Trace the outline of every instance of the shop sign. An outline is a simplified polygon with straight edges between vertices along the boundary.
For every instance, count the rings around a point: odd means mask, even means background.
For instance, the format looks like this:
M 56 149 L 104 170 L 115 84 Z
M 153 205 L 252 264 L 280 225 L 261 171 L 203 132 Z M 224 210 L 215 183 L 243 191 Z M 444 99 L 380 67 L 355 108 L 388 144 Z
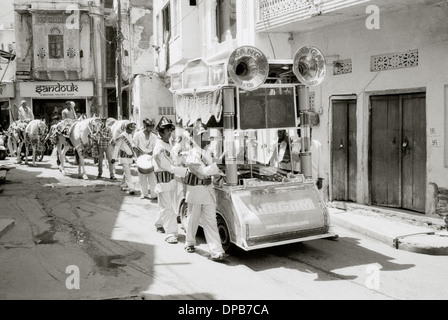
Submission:
M 30 79 L 31 61 L 31 59 L 25 58 L 27 59 L 24 58 L 20 59 L 16 59 L 16 75 L 18 79 Z
M 19 84 L 20 88 L 20 92 L 21 96 L 26 97 L 36 98 L 47 97 L 70 97 L 74 98 L 79 97 L 88 97 L 93 96 L 93 82 L 89 82 L 87 81 L 83 82 L 77 81 L 72 82 L 22 82 Z
M 14 84 L 12 83 L 4 83 L 0 85 L 0 98 L 14 98 L 15 94 L 14 93 Z
M 181 73 L 176 73 L 171 76 L 171 90 L 174 91 L 181 89 L 197 89 L 202 87 L 217 86 L 222 86 L 228 83 L 227 67 L 226 63 L 222 62 L 213 64 L 209 64 L 205 61 L 201 59 L 189 60 Z
M 209 67 L 207 63 L 201 59 L 187 62 L 185 69 L 183 71 L 184 89 L 190 88 L 192 89 L 200 87 L 209 86 Z

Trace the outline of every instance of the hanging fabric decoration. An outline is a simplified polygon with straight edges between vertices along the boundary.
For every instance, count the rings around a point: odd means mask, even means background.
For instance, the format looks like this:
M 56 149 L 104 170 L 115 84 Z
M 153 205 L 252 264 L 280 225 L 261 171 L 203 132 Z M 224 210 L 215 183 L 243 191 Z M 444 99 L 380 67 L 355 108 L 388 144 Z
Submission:
M 207 123 L 213 115 L 218 123 L 221 119 L 222 111 L 222 89 L 218 89 L 210 92 L 184 95 L 180 94 L 175 94 L 176 114 L 177 122 L 182 121 L 183 125 L 188 126 L 192 125 L 197 120 L 201 119 L 202 123 Z

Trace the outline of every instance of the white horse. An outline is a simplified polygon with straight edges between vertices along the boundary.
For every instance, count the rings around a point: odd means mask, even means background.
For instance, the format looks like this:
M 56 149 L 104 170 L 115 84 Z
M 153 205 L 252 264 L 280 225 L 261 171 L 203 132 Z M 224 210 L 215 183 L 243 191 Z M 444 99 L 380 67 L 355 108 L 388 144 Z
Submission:
M 33 166 L 35 166 L 36 156 L 36 149 L 42 146 L 44 142 L 46 135 L 47 131 L 47 127 L 44 121 L 40 120 L 31 120 L 27 125 L 25 131 L 24 144 L 25 142 L 25 164 L 28 164 L 28 159 L 29 147 L 31 146 L 33 154 Z
M 73 146 L 79 157 L 78 166 L 78 173 L 83 179 L 88 180 L 88 177 L 85 170 L 84 158 L 89 155 L 87 153 L 91 145 L 90 136 L 96 134 L 100 128 L 102 123 L 101 118 L 97 117 L 81 120 L 77 120 L 73 122 L 69 131 L 69 135 L 68 139 L 60 133 L 56 133 L 57 137 L 54 142 L 56 142 L 59 160 L 60 161 L 59 170 L 66 176 L 65 165 L 65 155 L 70 144 Z

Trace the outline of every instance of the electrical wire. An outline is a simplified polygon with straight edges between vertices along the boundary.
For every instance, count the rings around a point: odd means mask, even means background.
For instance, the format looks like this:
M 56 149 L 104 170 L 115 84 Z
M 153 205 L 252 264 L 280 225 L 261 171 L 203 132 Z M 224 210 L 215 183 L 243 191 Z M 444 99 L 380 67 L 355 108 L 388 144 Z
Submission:
M 378 71 L 377 73 L 370 81 L 357 95 L 358 96 L 366 90 L 369 86 L 377 77 L 381 72 L 382 70 Z
M 99 25 L 97 25 L 97 27 L 101 36 L 107 43 L 111 44 L 117 39 L 116 35 L 112 41 L 107 39 L 106 38 L 103 33 Z
M 10 10 L 10 11 L 1 16 L 0 15 L 0 19 L 14 12 L 14 10 Z
M 173 30 L 175 28 L 184 20 L 190 15 L 194 12 L 195 9 L 193 9 L 187 14 L 179 21 L 174 25 L 172 26 Z M 195 6 L 199 7 L 202 3 L 205 0 L 202 0 Z
M 276 58 L 276 56 L 273 44 L 271 38 L 267 29 L 266 22 L 264 14 L 262 14 L 263 24 L 267 35 L 271 46 L 274 57 L 275 60 Z

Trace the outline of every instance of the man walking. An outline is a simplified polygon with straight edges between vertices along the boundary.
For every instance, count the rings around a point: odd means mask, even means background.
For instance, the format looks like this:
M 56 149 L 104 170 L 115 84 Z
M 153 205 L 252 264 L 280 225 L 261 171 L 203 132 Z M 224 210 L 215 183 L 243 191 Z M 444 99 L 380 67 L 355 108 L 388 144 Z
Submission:
M 102 125 L 97 135 L 98 153 L 98 174 L 97 179 L 100 179 L 102 177 L 103 169 L 103 165 L 104 155 L 106 155 L 106 159 L 108 163 L 109 171 L 111 180 L 116 180 L 114 173 L 114 163 L 112 160 L 112 154 L 113 148 L 111 144 L 112 134 L 110 127 L 106 126 L 106 122 L 107 118 L 105 117 L 101 117 Z
M 114 141 L 113 139 L 113 144 L 117 143 L 118 152 L 119 160 L 123 167 L 123 178 L 122 182 L 120 186 L 123 191 L 127 191 L 132 196 L 135 192 L 135 186 L 132 180 L 131 167 L 132 163 L 136 160 L 135 155 L 133 149 L 133 134 L 136 128 L 136 122 L 131 122 L 126 125 L 125 131 L 120 134 Z
M 158 195 L 158 203 L 159 209 L 155 224 L 157 231 L 166 233 L 165 241 L 170 244 L 174 244 L 178 243 L 178 232 L 177 215 L 174 206 L 174 200 L 177 184 L 174 175 L 184 178 L 186 173 L 186 168 L 176 165 L 171 154 L 172 148 L 170 139 L 175 127 L 171 120 L 163 116 L 159 122 L 156 129 L 159 135 L 154 150 L 154 170 L 157 180 L 156 191 Z
M 73 120 L 77 119 L 75 109 L 75 102 L 73 101 L 67 101 L 66 103 L 66 107 L 62 112 L 62 120 L 68 119 L 72 119 Z
M 212 177 L 218 181 L 221 173 L 215 161 L 214 163 L 212 158 L 207 156 L 206 152 L 202 149 L 191 139 L 192 148 L 190 150 L 186 160 L 188 171 L 185 179 L 186 187 L 187 216 L 186 245 L 185 250 L 190 253 L 195 252 L 196 239 L 196 235 L 199 223 L 201 221 L 205 236 L 211 255 L 210 260 L 219 261 L 224 259 L 228 256 L 223 249 L 218 229 L 216 217 L 216 196 L 213 184 Z

